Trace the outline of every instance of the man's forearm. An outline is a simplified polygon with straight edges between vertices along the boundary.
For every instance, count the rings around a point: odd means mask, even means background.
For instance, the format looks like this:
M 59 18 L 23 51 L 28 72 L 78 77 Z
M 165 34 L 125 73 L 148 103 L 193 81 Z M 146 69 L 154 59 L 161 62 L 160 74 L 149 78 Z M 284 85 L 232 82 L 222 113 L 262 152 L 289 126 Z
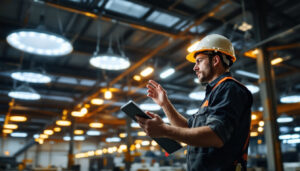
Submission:
M 219 148 L 223 146 L 223 142 L 222 141 L 214 131 L 208 126 L 199 127 L 195 128 L 186 128 L 178 127 L 170 125 L 165 125 L 165 133 L 166 131 L 165 137 L 179 141 L 187 144 L 192 146 L 207 147 L 214 147 Z
M 162 105 L 162 108 L 164 112 L 167 116 L 170 121 L 171 124 L 175 126 L 182 127 L 183 127 L 187 128 L 188 126 L 187 120 L 179 113 L 176 110 L 169 100 L 167 100 L 167 102 Z

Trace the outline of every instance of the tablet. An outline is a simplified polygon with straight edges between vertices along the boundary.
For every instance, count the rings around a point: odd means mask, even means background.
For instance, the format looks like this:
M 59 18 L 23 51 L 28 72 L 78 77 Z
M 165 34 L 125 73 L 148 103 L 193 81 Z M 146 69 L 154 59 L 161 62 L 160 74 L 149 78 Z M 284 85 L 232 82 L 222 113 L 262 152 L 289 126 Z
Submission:
M 139 116 L 147 119 L 151 119 L 151 117 L 147 115 L 144 111 L 140 109 L 136 103 L 131 100 L 129 102 L 122 106 L 121 105 L 121 110 L 131 118 L 136 121 L 136 120 L 135 116 Z M 167 138 L 151 138 L 154 140 L 167 152 L 170 154 L 182 148 L 181 144 L 171 139 Z

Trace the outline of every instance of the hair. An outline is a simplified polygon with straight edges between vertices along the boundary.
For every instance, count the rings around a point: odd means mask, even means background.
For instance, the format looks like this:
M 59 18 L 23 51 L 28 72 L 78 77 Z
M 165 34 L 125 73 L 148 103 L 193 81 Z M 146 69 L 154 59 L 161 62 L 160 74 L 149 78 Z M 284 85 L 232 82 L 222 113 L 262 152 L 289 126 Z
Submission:
M 210 63 L 212 62 L 212 58 L 217 55 L 220 57 L 222 65 L 226 70 L 230 68 L 233 63 L 230 56 L 229 56 L 218 51 L 202 51 L 204 52 L 199 52 L 195 53 L 194 57 L 195 55 L 195 58 L 198 54 L 202 53 L 208 56 L 209 57 L 209 61 Z M 227 59 L 228 62 L 227 63 L 223 60 L 226 59 Z

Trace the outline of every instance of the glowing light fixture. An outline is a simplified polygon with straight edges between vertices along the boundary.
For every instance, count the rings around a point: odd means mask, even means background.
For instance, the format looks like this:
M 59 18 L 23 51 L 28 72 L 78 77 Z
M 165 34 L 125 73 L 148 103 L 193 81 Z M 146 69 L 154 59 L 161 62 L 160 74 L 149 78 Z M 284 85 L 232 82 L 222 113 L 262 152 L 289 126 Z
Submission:
M 198 78 L 194 78 L 194 83 L 199 84 L 200 84 L 200 82 Z
M 3 129 L 2 132 L 6 134 L 9 134 L 13 132 L 13 130 L 9 129 Z
M 293 120 L 293 117 L 287 116 L 279 116 L 281 117 L 277 118 L 277 122 L 280 123 L 286 123 L 293 122 L 294 118 Z
M 97 122 L 93 122 L 88 125 L 92 128 L 102 128 L 104 126 L 103 123 Z
M 137 75 L 135 75 L 134 74 L 133 79 L 137 81 L 141 81 L 141 76 Z
M 95 98 L 91 100 L 91 104 L 96 105 L 102 105 L 104 102 L 104 100 L 99 98 Z
M 259 87 L 254 85 L 249 85 L 251 84 L 247 85 L 246 86 L 251 93 L 254 94 L 258 92 L 259 91 Z
M 54 132 L 60 132 L 61 130 L 61 128 L 59 127 L 55 127 L 54 130 Z
M 262 127 L 264 126 L 264 121 L 259 121 L 259 126 Z
M 92 136 L 97 136 L 101 135 L 101 132 L 96 130 L 89 130 L 88 132 L 87 130 L 87 135 Z
M 69 54 L 73 49 L 73 48 L 71 44 L 68 40 L 61 36 L 54 33 L 36 29 L 35 30 L 29 29 L 20 29 L 22 30 L 17 30 L 12 33 L 8 35 L 6 39 L 9 44 L 15 48 L 28 53 L 37 55 L 50 56 L 60 56 Z
M 104 54 L 98 54 L 96 51 L 89 61 L 91 65 L 97 68 L 108 70 L 122 70 L 127 68 L 130 66 L 130 62 L 123 52 L 121 52 L 121 55 L 115 54 L 112 49 L 113 48 L 109 47 L 108 52 Z
M 119 136 L 120 138 L 124 138 L 128 135 L 125 133 L 120 133 Z
M 134 128 L 140 128 L 139 124 L 135 122 L 133 122 L 132 124 L 131 122 L 131 127 Z
M 251 120 L 256 120 L 257 119 L 257 115 L 253 114 L 251 116 Z
M 167 69 L 160 74 L 160 78 L 163 79 L 164 79 L 170 76 L 175 73 L 175 69 L 173 68 L 169 68 Z
M 186 114 L 191 115 L 195 114 L 199 109 L 197 108 L 193 108 L 195 109 L 188 109 L 186 112 Z
M 54 133 L 54 131 L 49 129 L 45 129 L 47 130 L 44 130 L 44 134 L 49 135 L 53 135 Z
M 247 23 L 248 22 L 243 21 L 245 22 L 241 22 L 243 23 L 237 28 L 240 30 L 244 32 L 248 31 L 248 30 L 252 29 L 253 26 L 252 25 Z
M 146 146 L 150 145 L 150 141 L 142 141 L 141 145 L 144 146 Z
M 296 132 L 300 132 L 300 127 L 295 127 L 294 130 Z
M 56 123 L 57 125 L 62 126 L 70 126 L 71 125 L 71 121 L 65 120 L 57 120 Z
M 140 131 L 136 134 L 139 136 L 146 136 L 147 135 L 144 131 Z
M 86 114 L 84 114 L 79 111 L 72 111 L 71 114 L 73 117 L 82 117 Z
M 141 71 L 140 75 L 143 77 L 146 77 L 150 75 L 154 70 L 152 67 L 148 67 L 146 68 L 142 71 Z
M 10 118 L 10 121 L 17 122 L 24 122 L 28 119 L 27 118 L 26 116 L 10 116 L 9 120 Z
M 252 78 L 257 79 L 259 79 L 260 78 L 258 74 L 253 73 L 241 70 L 236 70 L 235 73 L 241 75 Z
M 119 142 L 122 140 L 118 137 L 108 137 L 110 138 L 106 138 L 106 142 Z
M 104 95 L 105 99 L 111 99 L 112 97 L 112 93 L 109 89 L 105 91 Z
M 35 90 L 30 87 L 26 85 L 22 85 L 18 87 L 17 86 L 16 90 L 11 91 L 7 94 L 11 97 L 16 99 L 29 100 L 36 100 L 40 99 L 41 96 L 37 93 L 36 94 Z
M 81 135 L 85 132 L 82 130 L 74 130 L 74 134 L 77 135 Z
M 11 75 L 12 78 L 17 80 L 26 82 L 35 83 L 47 83 L 51 82 L 51 78 L 48 76 L 44 74 L 35 72 L 13 72 Z
M 300 101 L 300 95 L 292 95 L 288 96 L 284 96 L 280 98 L 280 102 L 283 103 L 299 103 Z
M 18 127 L 18 125 L 14 124 L 4 124 L 3 128 L 4 127 L 6 129 L 17 129 Z
M 140 105 L 139 105 L 142 110 L 153 111 L 157 111 L 161 109 L 162 108 L 158 105 L 154 103 L 145 103 Z
M 199 100 L 203 100 L 205 97 L 205 91 L 194 91 L 190 93 L 189 96 L 191 99 Z
M 44 134 L 40 134 L 39 138 L 43 139 L 47 139 L 48 137 L 48 135 Z
M 74 136 L 74 140 L 77 141 L 84 141 L 85 139 L 85 137 L 83 136 Z
M 258 136 L 258 132 L 250 132 L 250 136 L 253 137 L 254 137 Z
M 263 127 L 258 127 L 258 132 L 263 132 L 264 128 L 263 130 Z
M 272 66 L 273 65 L 275 65 L 280 63 L 283 62 L 283 58 L 279 57 L 274 59 L 271 61 Z
M 27 133 L 23 132 L 14 132 L 10 134 L 10 136 L 15 137 L 27 137 Z
M 250 50 L 244 53 L 244 56 L 251 57 L 249 58 L 254 58 L 255 59 L 256 58 L 259 51 L 257 50 L 259 49 L 252 49 L 254 50 Z

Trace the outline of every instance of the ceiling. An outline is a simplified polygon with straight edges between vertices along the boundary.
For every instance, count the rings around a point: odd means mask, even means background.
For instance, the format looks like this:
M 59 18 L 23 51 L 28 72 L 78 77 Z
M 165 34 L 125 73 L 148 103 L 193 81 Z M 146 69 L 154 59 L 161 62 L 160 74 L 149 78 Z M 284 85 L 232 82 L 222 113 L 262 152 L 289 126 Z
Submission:
M 22 1 L 14 0 L 1 0 L 0 5 L 0 108 L 2 121 L 11 108 L 10 114 L 25 114 L 28 118 L 27 122 L 19 124 L 18 131 L 26 132 L 30 134 L 41 133 L 45 128 L 53 126 L 56 120 L 61 118 L 63 110 L 67 110 L 69 118 L 74 120 L 76 128 L 88 130 L 88 123 L 97 120 L 104 122 L 103 135 L 108 136 L 125 131 L 125 116 L 120 110 L 120 106 L 124 104 L 131 99 L 139 103 L 147 101 L 145 85 L 150 78 L 157 81 L 166 89 L 171 100 L 179 111 L 187 117 L 186 110 L 199 106 L 199 101 L 190 99 L 187 95 L 198 86 L 194 81 L 195 75 L 192 69 L 193 65 L 185 60 L 186 49 L 192 42 L 210 33 L 219 33 L 229 38 L 233 42 L 238 59 L 231 69 L 234 76 L 243 83 L 258 85 L 258 80 L 234 73 L 237 69 L 257 73 L 256 59 L 244 56 L 244 52 L 248 50 L 259 42 L 257 38 L 257 28 L 253 14 L 257 10 L 252 2 L 245 2 L 245 12 L 243 16 L 242 2 L 238 0 L 224 1 L 171 0 L 159 1 L 135 0 L 121 1 L 111 0 L 26 0 Z M 285 94 L 299 94 L 300 90 L 300 53 L 299 49 L 300 39 L 299 28 L 300 18 L 299 14 L 300 5 L 299 1 L 275 0 L 266 0 L 267 37 L 276 37 L 265 44 L 271 59 L 278 57 L 285 57 L 285 61 L 272 67 L 275 71 L 277 100 Z M 73 43 L 73 52 L 65 56 L 49 57 L 28 54 L 11 47 L 6 40 L 6 36 L 11 32 L 17 29 L 28 28 L 35 28 L 42 24 L 50 31 L 64 36 Z M 11 79 L 10 74 L 15 71 L 22 70 L 32 70 L 37 68 L 42 69 L 52 78 L 51 84 L 28 84 L 43 96 L 39 101 L 32 101 L 16 100 L 10 109 L 9 104 L 13 100 L 7 95 L 9 91 L 24 83 Z M 89 64 L 89 60 L 96 49 L 98 39 L 100 43 L 100 52 L 106 52 L 111 41 L 114 52 L 119 54 L 121 49 L 130 60 L 131 66 L 127 69 L 119 71 L 112 71 L 97 69 Z M 115 88 L 112 100 L 105 100 L 104 105 L 98 106 L 90 105 L 88 114 L 82 118 L 72 118 L 69 113 L 89 103 L 93 97 L 103 98 L 103 90 L 108 87 Z M 155 68 L 154 74 L 139 82 L 133 80 L 133 76 L 140 73 L 147 65 Z M 162 79 L 158 76 L 167 66 L 175 67 L 176 73 L 166 79 Z M 243 19 L 254 27 L 245 33 L 236 28 L 242 23 Z M 261 105 L 259 93 L 255 93 L 253 111 L 257 111 Z M 283 110 L 282 113 L 294 115 L 296 122 L 299 111 L 298 104 L 294 110 Z M 60 135 L 64 135 L 68 129 L 64 128 Z M 163 111 L 157 111 L 162 115 Z

